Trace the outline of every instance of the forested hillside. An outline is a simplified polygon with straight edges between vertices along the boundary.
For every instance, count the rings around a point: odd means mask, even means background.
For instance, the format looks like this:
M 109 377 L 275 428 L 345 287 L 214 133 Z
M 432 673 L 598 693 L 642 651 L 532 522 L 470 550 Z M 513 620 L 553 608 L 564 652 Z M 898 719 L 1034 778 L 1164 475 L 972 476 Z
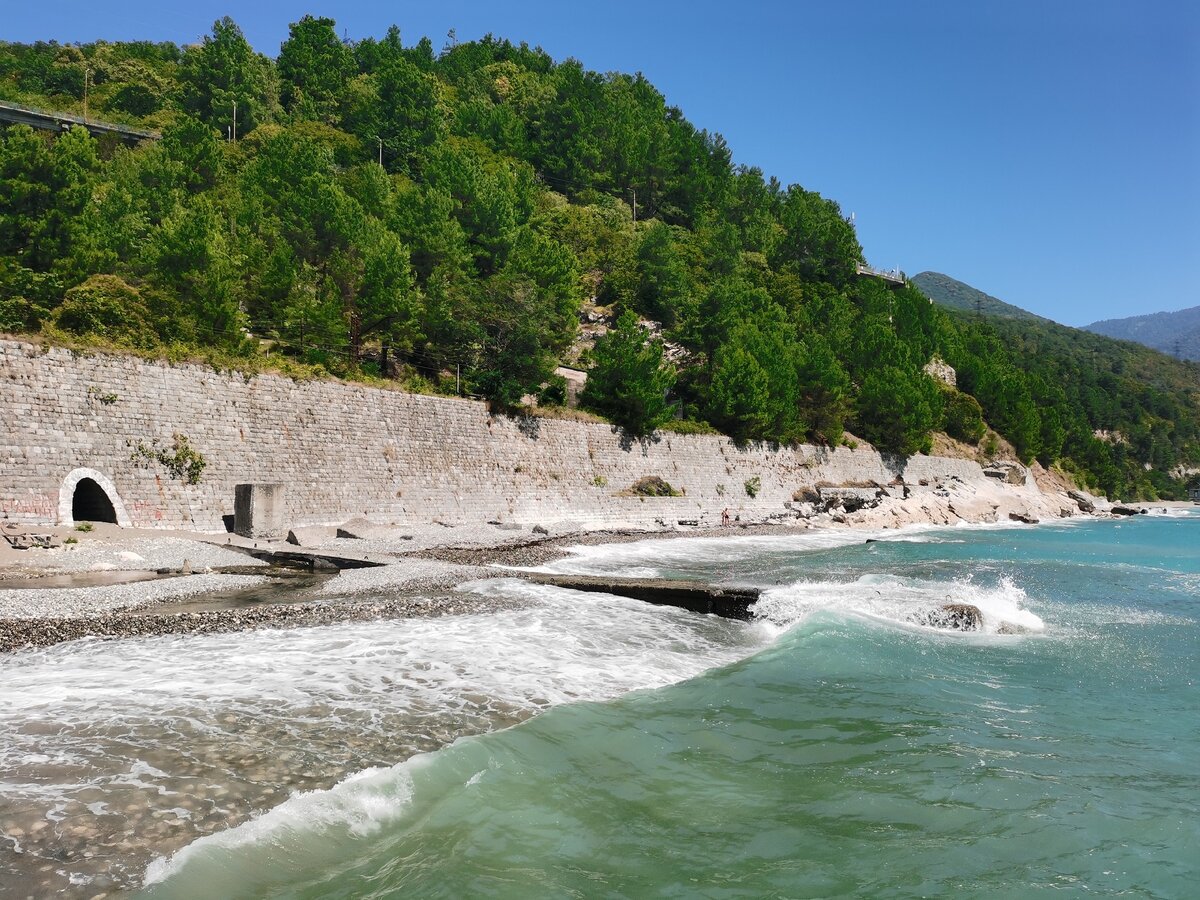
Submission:
M 911 277 L 911 282 L 928 297 L 944 307 L 962 312 L 972 312 L 980 315 L 1047 322 L 1048 320 L 1006 302 L 944 274 L 935 272 L 923 272 Z
M 1200 306 L 1169 312 L 1161 312 L 1124 318 L 1098 321 L 1086 326 L 1086 330 L 1122 340 L 1135 341 L 1181 359 L 1200 361 Z
M 1031 342 L 1026 333 L 942 311 L 915 288 L 855 274 L 863 253 L 853 228 L 833 201 L 734 163 L 722 137 L 697 129 L 640 75 L 593 73 L 574 60 L 555 62 L 540 50 L 491 38 L 435 49 L 427 38 L 405 47 L 396 28 L 380 39 L 344 42 L 330 19 L 304 17 L 272 59 L 250 48 L 234 22 L 221 19 L 201 44 L 0 45 L 0 99 L 81 113 L 86 91 L 89 116 L 160 129 L 163 139 L 130 149 L 77 128 L 58 136 L 10 126 L 0 142 L 0 329 L 178 355 L 215 351 L 235 360 L 315 366 L 346 377 L 395 377 L 411 389 L 470 392 L 510 410 L 529 392 L 551 403 L 561 392 L 552 370 L 575 343 L 583 303 L 613 326 L 583 362 L 593 368 L 584 402 L 630 432 L 714 427 L 740 440 L 840 442 L 845 428 L 885 449 L 909 454 L 928 448 L 933 430 L 986 443 L 983 416 L 1028 460 L 1059 461 L 1108 494 L 1178 495 L 1182 484 L 1168 472 L 1181 463 L 1200 464 L 1200 420 L 1193 372 L 1101 359 L 1069 335 Z M 960 392 L 934 382 L 922 368 L 936 356 L 958 368 Z

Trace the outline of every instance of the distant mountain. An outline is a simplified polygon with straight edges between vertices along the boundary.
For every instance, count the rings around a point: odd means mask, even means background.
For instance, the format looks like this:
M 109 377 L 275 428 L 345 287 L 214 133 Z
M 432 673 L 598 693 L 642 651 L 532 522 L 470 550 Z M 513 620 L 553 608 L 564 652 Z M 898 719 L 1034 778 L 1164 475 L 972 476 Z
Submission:
M 992 296 L 942 273 L 932 272 L 922 272 L 909 279 L 919 290 L 936 303 L 948 308 L 995 317 L 1045 322 L 1050 321 Z
M 1114 338 L 1133 341 L 1183 359 L 1200 360 L 1200 306 L 1172 312 L 1162 312 L 1119 319 L 1102 320 L 1086 326 L 1085 330 Z

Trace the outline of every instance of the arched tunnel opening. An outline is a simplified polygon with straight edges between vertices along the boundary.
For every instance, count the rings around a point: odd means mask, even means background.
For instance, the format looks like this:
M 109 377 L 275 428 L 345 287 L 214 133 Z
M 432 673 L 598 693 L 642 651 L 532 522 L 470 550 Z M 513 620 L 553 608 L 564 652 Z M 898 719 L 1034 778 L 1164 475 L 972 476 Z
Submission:
M 113 504 L 99 484 L 91 478 L 82 478 L 77 485 L 72 496 L 72 518 L 77 522 L 92 522 L 117 523 L 117 517 Z

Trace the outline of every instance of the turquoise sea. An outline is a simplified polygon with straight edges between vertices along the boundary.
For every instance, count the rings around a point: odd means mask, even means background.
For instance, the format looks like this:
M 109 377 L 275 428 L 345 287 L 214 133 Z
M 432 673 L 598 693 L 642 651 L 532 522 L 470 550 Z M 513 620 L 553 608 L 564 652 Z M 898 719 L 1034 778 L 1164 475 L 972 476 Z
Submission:
M 756 622 L 741 623 L 507 580 L 479 583 L 473 590 L 534 597 L 530 608 L 486 616 L 134 641 L 114 655 L 111 642 L 82 642 L 22 656 L 9 675 L 32 693 L 24 720 L 53 717 L 63 726 L 49 745 L 95 795 L 39 784 L 60 803 L 138 804 L 140 796 L 199 822 L 226 789 L 253 798 L 258 815 L 224 831 L 207 821 L 195 840 L 129 873 L 147 897 L 989 897 L 1074 896 L 1195 897 L 1200 882 L 1200 515 L 1190 513 L 1036 526 L 982 527 L 863 533 L 657 541 L 582 548 L 552 569 L 698 578 L 769 586 Z M 947 601 L 973 603 L 985 613 L 983 634 L 950 634 L 913 623 L 914 614 Z M 34 688 L 49 666 L 61 673 L 55 688 Z M 102 759 L 84 759 L 100 735 L 109 743 Z M 26 784 L 16 792 L 30 803 L 37 792 Z

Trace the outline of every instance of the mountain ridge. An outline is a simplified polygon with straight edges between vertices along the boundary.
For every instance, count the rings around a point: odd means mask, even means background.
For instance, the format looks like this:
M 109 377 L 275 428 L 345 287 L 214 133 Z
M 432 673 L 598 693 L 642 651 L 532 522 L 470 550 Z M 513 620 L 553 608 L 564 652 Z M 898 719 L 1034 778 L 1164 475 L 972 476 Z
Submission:
M 1200 305 L 1175 311 L 1165 311 L 1121 318 L 1099 320 L 1083 327 L 1088 331 L 1117 339 L 1133 341 L 1182 359 L 1200 360 Z
M 910 281 L 938 305 L 965 312 L 974 312 L 989 316 L 1045 322 L 1052 321 L 999 299 L 957 279 L 939 272 L 925 271 L 911 277 Z

